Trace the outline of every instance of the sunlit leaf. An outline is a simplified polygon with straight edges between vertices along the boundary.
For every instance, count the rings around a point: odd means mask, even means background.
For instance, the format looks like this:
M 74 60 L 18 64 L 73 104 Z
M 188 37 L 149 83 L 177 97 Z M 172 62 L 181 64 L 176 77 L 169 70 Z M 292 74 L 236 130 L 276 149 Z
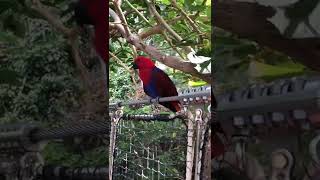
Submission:
M 299 66 L 295 67 L 288 68 L 288 67 L 275 66 L 262 63 L 256 61 L 252 61 L 250 64 L 248 71 L 250 76 L 254 78 L 261 78 L 270 80 L 271 79 L 278 78 L 295 75 L 302 74 L 304 71 L 304 67 Z

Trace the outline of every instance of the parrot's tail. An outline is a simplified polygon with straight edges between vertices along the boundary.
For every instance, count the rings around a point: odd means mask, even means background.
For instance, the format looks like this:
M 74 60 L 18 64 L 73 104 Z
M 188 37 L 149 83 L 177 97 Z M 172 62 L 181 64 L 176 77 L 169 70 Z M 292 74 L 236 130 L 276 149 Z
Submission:
M 178 112 L 181 111 L 181 106 L 179 101 L 173 101 L 171 102 L 161 102 L 160 104 L 164 106 L 174 112 Z

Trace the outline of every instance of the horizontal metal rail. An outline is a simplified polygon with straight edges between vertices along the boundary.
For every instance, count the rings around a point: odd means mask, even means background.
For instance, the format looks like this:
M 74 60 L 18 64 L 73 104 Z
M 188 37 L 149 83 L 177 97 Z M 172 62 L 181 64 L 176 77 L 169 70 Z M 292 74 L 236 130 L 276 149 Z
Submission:
M 115 108 L 125 106 L 144 105 L 153 104 L 161 102 L 178 101 L 183 101 L 204 100 L 208 100 L 209 97 L 211 97 L 211 87 L 205 87 L 198 89 L 194 89 L 182 92 L 180 92 L 178 96 L 164 97 L 160 98 L 156 98 L 144 100 L 138 100 L 126 102 L 121 102 L 113 103 L 109 104 L 109 108 Z
M 73 125 L 69 125 L 64 127 L 50 128 L 41 128 L 36 124 L 27 124 L 29 123 L 21 124 L 0 125 L 0 151 L 10 151 L 13 149 L 21 149 L 21 147 L 26 147 L 35 142 L 43 140 L 59 139 L 63 139 L 69 137 L 89 135 L 97 135 L 108 134 L 110 130 L 110 121 L 88 121 Z M 183 118 L 179 115 L 169 114 L 165 114 L 145 115 L 147 114 L 137 115 L 123 114 L 122 119 L 125 120 L 150 121 L 155 121 L 153 120 L 162 121 L 171 121 L 177 118 Z
M 220 95 L 217 98 L 218 102 L 216 117 L 223 127 L 229 134 L 238 130 L 249 127 L 251 129 L 255 131 L 260 131 L 265 133 L 267 127 L 275 127 L 283 129 L 282 133 L 291 128 L 295 129 L 299 127 L 300 128 L 306 130 L 317 128 L 318 126 L 311 118 L 314 113 L 320 113 L 320 77 L 308 78 L 299 77 L 299 78 L 284 79 L 275 81 L 267 84 L 257 84 Z
M 99 121 L 101 122 L 95 121 L 88 121 L 90 122 L 80 123 L 76 125 L 69 126 L 56 128 L 41 129 L 32 133 L 31 138 L 34 141 L 44 140 L 57 139 L 62 139 L 68 137 L 78 136 L 85 135 L 94 135 L 107 134 L 110 130 L 110 123 L 105 121 Z
M 262 114 L 270 112 L 283 112 L 302 109 L 307 111 L 318 110 L 320 109 L 320 105 L 319 101 L 320 95 L 320 79 L 318 78 L 307 79 L 301 78 L 294 78 L 290 79 L 286 79 L 275 81 L 271 83 L 263 85 L 253 85 L 247 88 L 243 88 L 238 90 L 223 94 L 218 96 L 217 118 L 220 120 L 228 119 L 232 117 L 239 116 L 248 116 L 256 114 Z
M 131 114 L 123 114 L 122 120 L 128 120 L 145 121 L 163 121 L 168 122 L 166 121 L 171 121 L 177 118 L 183 118 L 183 117 L 172 114 L 157 114 L 151 115 L 143 114 L 139 115 Z

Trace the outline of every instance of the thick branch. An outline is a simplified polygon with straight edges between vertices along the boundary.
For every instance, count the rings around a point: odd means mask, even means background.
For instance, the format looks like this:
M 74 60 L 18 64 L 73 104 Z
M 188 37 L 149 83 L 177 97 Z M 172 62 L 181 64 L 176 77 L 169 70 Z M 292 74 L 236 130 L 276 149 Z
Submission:
M 152 3 L 148 3 L 149 7 L 149 8 L 156 18 L 159 24 L 160 24 L 174 37 L 177 41 L 181 41 L 184 39 L 174 31 L 167 23 L 160 15 L 157 11 L 155 7 Z
M 178 48 L 173 45 L 175 44 L 173 44 L 171 39 L 170 39 L 166 33 L 166 32 L 163 31 L 162 34 L 164 38 L 168 43 L 173 50 L 177 52 L 182 59 L 186 58 L 185 57 L 178 49 Z
M 55 28 L 66 36 L 67 36 L 71 45 L 72 53 L 77 67 L 80 71 L 83 82 L 85 86 L 89 91 L 90 89 L 90 83 L 88 77 L 88 72 L 82 63 L 81 58 L 79 54 L 79 51 L 77 43 L 77 34 L 76 30 L 75 30 L 65 27 L 58 17 L 53 16 L 55 15 L 50 14 L 50 11 L 48 11 L 48 8 L 43 5 L 39 0 L 33 0 L 31 8 L 35 10 L 37 12 L 43 17 Z
M 47 8 L 38 0 L 32 0 L 33 3 L 31 7 L 33 9 L 46 19 L 50 24 L 65 35 L 70 36 L 73 34 L 72 30 L 64 26 L 62 22 L 59 19 L 59 18 L 53 16 Z
M 213 13 L 214 25 L 221 28 L 236 34 L 241 38 L 246 38 L 255 41 L 261 45 L 267 46 L 273 49 L 284 53 L 301 61 L 302 63 L 315 70 L 320 71 L 320 51 L 320 38 L 289 39 L 284 37 L 279 31 L 267 18 L 271 17 L 276 13 L 274 8 L 267 6 L 263 6 L 256 3 L 240 2 L 233 0 L 226 1 L 218 0 L 220 1 L 215 1 Z
M 72 54 L 73 56 L 77 67 L 80 71 L 81 76 L 84 82 L 84 84 L 87 90 L 90 90 L 90 82 L 88 78 L 89 76 L 88 72 L 82 62 L 81 59 L 78 46 L 76 42 L 76 40 L 72 40 L 71 44 Z

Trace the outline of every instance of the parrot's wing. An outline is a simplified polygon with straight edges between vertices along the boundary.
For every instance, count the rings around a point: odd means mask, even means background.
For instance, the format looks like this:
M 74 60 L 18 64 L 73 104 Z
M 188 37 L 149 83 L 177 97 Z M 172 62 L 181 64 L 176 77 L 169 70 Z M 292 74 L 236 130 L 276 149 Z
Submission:
M 164 97 L 173 96 L 177 96 L 178 94 L 175 86 L 171 79 L 169 78 L 167 74 L 166 74 L 161 70 L 157 68 L 155 68 L 152 72 L 153 83 L 154 82 L 156 82 L 156 86 L 155 86 L 157 91 L 160 96 Z
M 154 82 L 150 82 L 148 85 L 144 85 L 143 88 L 145 93 L 152 98 L 154 98 L 159 97 L 158 93 L 157 93 L 155 84 Z

